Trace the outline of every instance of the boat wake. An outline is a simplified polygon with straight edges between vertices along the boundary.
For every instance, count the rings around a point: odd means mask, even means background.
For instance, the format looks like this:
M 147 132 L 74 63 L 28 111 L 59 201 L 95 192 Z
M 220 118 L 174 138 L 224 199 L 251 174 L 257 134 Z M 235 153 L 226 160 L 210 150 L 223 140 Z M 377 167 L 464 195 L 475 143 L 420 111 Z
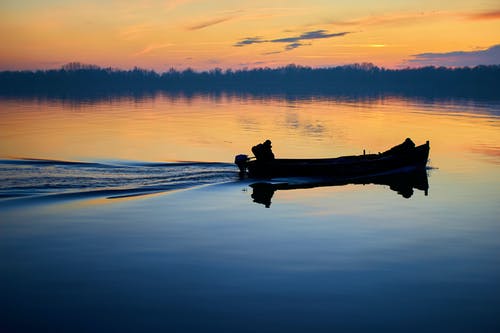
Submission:
M 159 163 L 128 161 L 84 162 L 65 161 L 38 159 L 2 159 L 0 163 L 0 203 L 9 204 L 15 201 L 59 200 L 96 197 L 119 198 L 163 192 L 225 182 L 237 179 L 237 174 L 233 164 L 225 163 L 186 162 Z

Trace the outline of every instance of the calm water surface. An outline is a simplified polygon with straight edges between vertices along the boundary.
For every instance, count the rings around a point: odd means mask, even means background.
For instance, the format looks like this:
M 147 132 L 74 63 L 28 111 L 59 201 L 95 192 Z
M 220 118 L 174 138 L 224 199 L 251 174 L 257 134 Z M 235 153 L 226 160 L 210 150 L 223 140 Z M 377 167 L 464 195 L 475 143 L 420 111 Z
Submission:
M 154 97 L 90 100 L 0 99 L 0 332 L 119 332 L 133 331 L 220 332 L 333 332 L 496 332 L 500 331 L 500 207 L 500 102 L 465 100 L 422 100 L 393 97 L 369 98 L 194 96 L 189 97 L 160 95 Z M 416 188 L 410 198 L 405 198 L 387 185 L 361 184 L 275 191 L 269 208 L 254 201 L 250 180 L 239 180 L 232 162 L 235 153 L 249 153 L 252 145 L 270 138 L 277 157 L 321 157 L 382 151 L 410 137 L 418 144 L 430 140 L 431 148 L 428 176 L 428 194 Z

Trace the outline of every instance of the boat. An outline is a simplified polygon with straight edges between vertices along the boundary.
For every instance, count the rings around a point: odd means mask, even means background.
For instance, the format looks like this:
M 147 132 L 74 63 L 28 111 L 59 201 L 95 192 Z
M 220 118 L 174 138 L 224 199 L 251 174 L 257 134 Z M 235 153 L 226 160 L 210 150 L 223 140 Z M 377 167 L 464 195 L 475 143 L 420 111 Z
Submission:
M 334 179 L 349 179 L 353 177 L 376 175 L 419 169 L 425 169 L 428 161 L 430 146 L 429 141 L 417 147 L 409 137 L 403 143 L 393 147 L 384 152 L 373 154 L 366 154 L 364 151 L 362 155 L 345 156 L 330 158 L 306 159 L 288 159 L 276 158 L 263 160 L 250 157 L 246 155 L 236 155 L 235 162 L 240 170 L 240 175 L 246 175 L 251 178 L 267 178 L 282 177 L 305 176 L 325 176 Z
M 425 196 L 428 196 L 429 185 L 428 181 L 427 170 L 423 168 L 418 168 L 401 172 L 389 173 L 370 176 L 361 176 L 342 179 L 337 179 L 321 177 L 300 177 L 280 178 L 274 181 L 268 180 L 260 180 L 249 185 L 252 189 L 251 197 L 255 203 L 263 204 L 268 209 L 271 205 L 271 199 L 276 191 L 289 190 L 306 189 L 320 187 L 343 186 L 352 184 L 357 185 L 365 185 L 370 184 L 388 186 L 390 190 L 394 191 L 398 194 L 407 199 L 411 198 L 416 190 L 423 191 Z

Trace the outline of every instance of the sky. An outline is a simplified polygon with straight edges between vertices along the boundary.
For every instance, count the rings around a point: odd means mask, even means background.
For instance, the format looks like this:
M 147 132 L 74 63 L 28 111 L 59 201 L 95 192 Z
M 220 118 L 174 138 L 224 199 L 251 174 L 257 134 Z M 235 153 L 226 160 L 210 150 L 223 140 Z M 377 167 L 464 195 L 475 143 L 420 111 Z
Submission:
M 282 66 L 292 64 L 315 67 L 324 67 L 367 62 L 387 68 L 398 68 L 428 66 L 474 66 L 480 64 L 500 64 L 500 2 L 496 0 L 354 0 L 350 1 L 316 0 L 261 1 L 257 0 L 73 0 L 0 0 L 0 70 L 29 70 L 58 68 L 67 63 L 74 62 L 124 69 L 136 67 L 164 72 L 171 68 L 205 70 L 214 68 L 233 69 Z

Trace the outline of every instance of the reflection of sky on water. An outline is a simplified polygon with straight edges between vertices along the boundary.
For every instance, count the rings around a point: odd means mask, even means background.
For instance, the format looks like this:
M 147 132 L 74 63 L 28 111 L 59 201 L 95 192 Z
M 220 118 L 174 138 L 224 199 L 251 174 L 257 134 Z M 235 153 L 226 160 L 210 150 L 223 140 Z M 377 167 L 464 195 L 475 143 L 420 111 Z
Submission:
M 0 211 L 0 295 L 0 323 L 23 331 L 96 331 L 160 331 L 294 332 L 368 331 L 443 332 L 498 331 L 500 301 L 499 223 L 498 104 L 418 101 L 394 98 L 363 101 L 253 99 L 229 98 L 174 98 L 161 95 L 155 99 L 119 100 L 73 105 L 56 101 L 1 101 L 0 155 L 76 161 L 135 161 L 116 169 L 91 166 L 52 166 L 50 170 L 63 183 L 71 179 L 78 187 L 78 176 L 91 178 L 93 169 L 101 170 L 97 182 L 118 181 L 120 186 L 167 185 L 183 179 L 202 186 L 197 168 L 206 168 L 203 184 L 230 182 L 191 189 L 179 188 L 167 193 L 107 199 L 99 196 L 78 200 L 49 199 L 38 205 L 23 205 Z M 410 135 L 417 144 L 430 140 L 431 148 L 428 197 L 419 189 L 407 200 L 384 185 L 342 185 L 274 192 L 270 210 L 252 201 L 249 181 L 240 182 L 232 178 L 230 165 L 207 166 L 192 164 L 192 170 L 172 169 L 172 176 L 163 166 L 144 162 L 172 160 L 231 161 L 234 155 L 269 137 L 278 156 L 326 156 L 384 150 Z
M 400 199 L 381 187 L 368 185 L 360 191 L 358 185 L 280 192 L 272 209 L 264 209 L 249 202 L 249 195 L 237 184 L 226 184 L 170 194 L 91 206 L 78 206 L 71 203 L 4 214 L 0 246 L 2 263 L 10 270 L 1 276 L 2 309 L 10 309 L 9 323 L 29 323 L 58 329 L 71 322 L 73 331 L 85 331 L 89 318 L 99 320 L 99 325 L 107 330 L 138 330 L 146 325 L 195 332 L 200 324 L 206 330 L 225 330 L 301 332 L 314 324 L 317 332 L 330 332 L 332 328 L 343 331 L 366 332 L 374 327 L 384 331 L 466 331 L 479 325 L 493 332 L 499 325 L 496 314 L 499 304 L 498 225 L 496 218 L 499 210 L 489 203 L 490 211 L 483 211 L 481 220 L 468 206 L 455 203 L 446 189 L 438 185 L 428 197 L 418 195 L 409 200 Z M 21 314 L 12 309 L 34 314 L 17 321 Z M 29 246 L 18 246 L 20 241 L 29 242 Z
M 79 160 L 108 159 L 112 158 L 153 161 L 176 160 L 231 161 L 234 154 L 249 152 L 252 145 L 270 137 L 278 157 L 321 157 L 360 153 L 364 148 L 368 152 L 382 151 L 410 136 L 417 144 L 431 140 L 433 159 L 453 155 L 461 156 L 464 151 L 481 151 L 475 147 L 496 147 L 498 140 L 498 104 L 485 102 L 467 103 L 444 101 L 434 103 L 391 97 L 363 100 L 298 99 L 291 102 L 281 99 L 259 99 L 219 96 L 215 99 L 201 96 L 190 98 L 159 95 L 154 98 L 113 100 L 72 104 L 68 102 L 23 100 L 2 100 L 2 120 L 0 131 L 4 143 L 0 148 L 0 156 Z M 440 167 L 449 159 L 440 160 Z
M 499 131 L 498 125 L 499 106 L 496 102 L 404 99 L 396 97 L 330 99 L 322 97 L 312 98 L 263 98 L 220 94 L 212 96 L 157 95 L 149 97 L 83 101 L 61 100 L 34 100 L 2 99 L 0 134 L 3 143 L 0 147 L 0 156 L 42 158 L 59 160 L 96 161 L 124 160 L 145 161 L 226 161 L 231 163 L 236 153 L 250 153 L 251 146 L 268 138 L 273 141 L 273 149 L 277 157 L 321 157 L 378 152 L 396 144 L 409 136 L 418 144 L 431 140 L 430 164 L 440 178 L 431 177 L 431 183 L 437 183 L 445 176 L 451 181 L 461 183 L 466 179 L 473 179 L 475 184 L 486 184 L 497 177 Z M 115 180 L 120 184 L 128 180 L 122 177 Z M 141 180 L 142 176 L 132 172 L 131 176 Z

